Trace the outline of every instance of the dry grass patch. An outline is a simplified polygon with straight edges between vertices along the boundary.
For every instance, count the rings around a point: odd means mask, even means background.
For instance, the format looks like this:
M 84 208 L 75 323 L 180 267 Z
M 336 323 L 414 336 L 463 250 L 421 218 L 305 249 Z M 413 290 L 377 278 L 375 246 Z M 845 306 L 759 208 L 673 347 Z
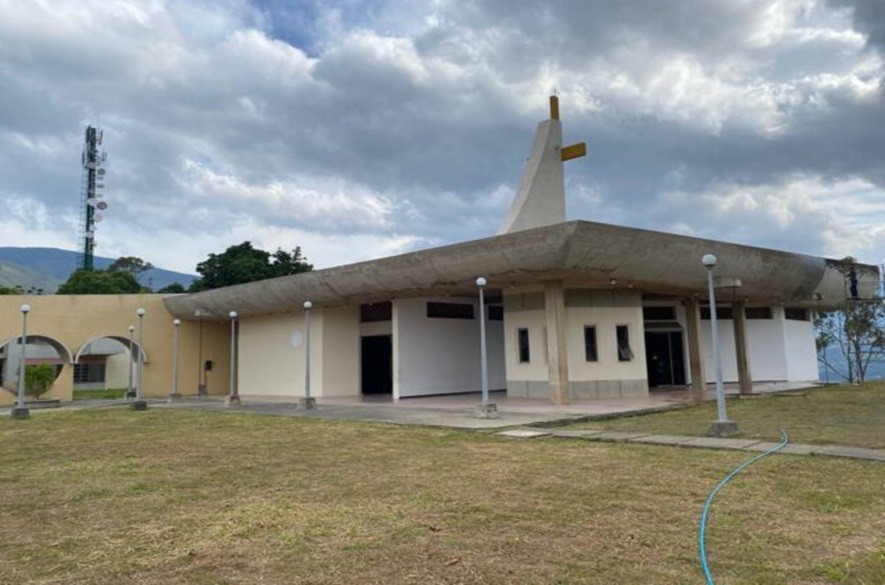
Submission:
M 121 410 L 41 413 L 28 421 L 0 420 L 0 582 L 17 583 L 638 583 L 695 583 L 703 580 L 697 563 L 696 532 L 701 505 L 710 488 L 746 455 L 739 453 L 557 440 L 511 441 L 485 435 L 430 429 L 167 410 L 138 413 Z M 876 463 L 779 456 L 767 459 L 722 492 L 710 519 L 709 548 L 716 583 L 882 583 L 885 467 Z
M 791 442 L 813 444 L 838 444 L 885 449 L 885 381 L 877 381 L 858 386 L 840 386 L 811 389 L 781 394 L 762 395 L 745 398 L 729 398 L 727 402 L 728 418 L 737 422 L 740 430 L 739 438 L 753 438 L 779 441 L 781 428 L 787 429 Z M 712 422 L 717 418 L 715 400 L 701 405 L 677 410 L 639 416 L 630 416 L 573 425 L 566 428 L 587 428 L 626 431 L 641 431 L 659 434 L 704 436 Z

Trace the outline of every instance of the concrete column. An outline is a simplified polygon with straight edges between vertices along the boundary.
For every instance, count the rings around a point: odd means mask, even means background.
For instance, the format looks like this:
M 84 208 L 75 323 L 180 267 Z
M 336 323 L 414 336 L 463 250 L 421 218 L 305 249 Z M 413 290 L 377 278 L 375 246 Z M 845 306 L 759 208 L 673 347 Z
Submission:
M 546 327 L 547 331 L 547 351 L 550 398 L 554 403 L 561 404 L 567 403 L 570 398 L 568 367 L 566 322 L 565 315 L 564 290 L 562 281 L 546 281 L 544 285 Z
M 686 307 L 687 342 L 689 357 L 689 365 L 691 381 L 691 393 L 694 403 L 700 403 L 706 401 L 706 383 L 700 326 L 700 304 L 698 299 L 692 298 L 687 300 Z
M 735 337 L 735 346 L 739 387 L 741 395 L 748 395 L 753 393 L 753 386 L 750 371 L 750 367 L 746 336 L 746 324 L 745 301 L 735 301 L 732 305 L 734 337 Z

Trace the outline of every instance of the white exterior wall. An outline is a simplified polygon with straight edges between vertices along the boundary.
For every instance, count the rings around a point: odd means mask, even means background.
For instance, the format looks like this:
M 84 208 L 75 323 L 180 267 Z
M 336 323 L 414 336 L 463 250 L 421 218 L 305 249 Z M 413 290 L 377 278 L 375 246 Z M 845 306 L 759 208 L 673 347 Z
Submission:
M 393 394 L 395 399 L 426 395 L 480 391 L 481 384 L 479 304 L 476 298 L 441 297 L 437 298 L 394 299 L 392 324 L 393 340 Z M 505 388 L 502 321 L 487 321 L 487 341 L 490 390 Z M 426 313 L 427 301 L 473 304 L 476 319 L 463 319 L 427 318 Z
M 791 348 L 786 352 L 788 381 L 818 381 L 819 373 L 813 324 L 809 321 L 784 320 L 784 336 L 786 348 Z
M 771 307 L 773 319 L 746 319 L 751 378 L 755 381 L 811 381 L 819 379 L 812 323 L 808 322 L 785 320 L 783 307 Z M 722 358 L 723 380 L 727 382 L 737 382 L 737 372 L 734 337 L 733 321 L 719 319 L 719 338 Z M 707 383 L 712 383 L 716 381 L 715 357 L 712 345 L 711 321 L 701 320 Z

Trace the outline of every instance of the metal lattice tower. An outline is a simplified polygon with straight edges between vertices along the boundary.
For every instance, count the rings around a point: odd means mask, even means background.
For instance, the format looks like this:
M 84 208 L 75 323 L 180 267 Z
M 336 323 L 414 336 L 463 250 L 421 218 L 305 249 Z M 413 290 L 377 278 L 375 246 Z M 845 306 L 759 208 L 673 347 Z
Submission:
M 104 178 L 106 171 L 103 166 L 106 160 L 106 153 L 100 149 L 104 133 L 99 129 L 88 125 L 85 132 L 85 142 L 82 157 L 83 172 L 81 185 L 80 216 L 78 240 L 82 242 L 82 250 L 78 268 L 92 272 L 94 265 L 95 231 L 96 224 L 102 220 L 102 215 L 97 211 L 107 209 L 107 203 L 101 200 L 103 198 Z

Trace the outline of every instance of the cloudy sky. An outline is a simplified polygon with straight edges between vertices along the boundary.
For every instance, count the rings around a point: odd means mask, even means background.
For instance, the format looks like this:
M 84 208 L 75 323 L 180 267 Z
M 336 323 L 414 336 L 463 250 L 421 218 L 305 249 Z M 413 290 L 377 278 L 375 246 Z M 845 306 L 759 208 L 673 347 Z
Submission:
M 873 0 L 125 0 L 0 0 L 0 245 L 77 247 L 83 130 L 89 124 L 102 127 L 108 156 L 105 219 L 98 227 L 96 253 L 103 256 L 137 255 L 159 266 L 189 272 L 209 254 L 246 240 L 266 249 L 301 247 L 309 260 L 323 267 L 495 234 L 516 189 L 537 123 L 547 116 L 547 95 L 554 90 L 560 95 L 565 142 L 587 141 L 589 155 L 566 165 L 567 218 L 621 224 L 835 257 L 851 254 L 871 263 L 885 263 L 885 1 Z

